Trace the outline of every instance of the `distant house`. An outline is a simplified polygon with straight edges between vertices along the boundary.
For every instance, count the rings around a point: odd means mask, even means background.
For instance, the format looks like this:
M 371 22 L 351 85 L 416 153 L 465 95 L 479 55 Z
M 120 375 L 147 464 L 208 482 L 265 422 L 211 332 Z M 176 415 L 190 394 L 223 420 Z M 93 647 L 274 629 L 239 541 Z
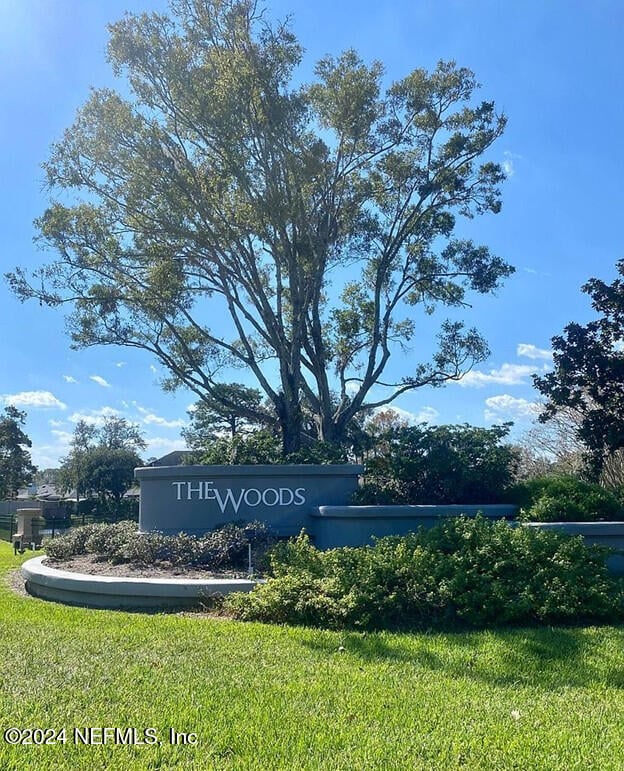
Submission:
M 194 452 L 187 450 L 177 450 L 171 452 L 160 458 L 148 462 L 146 466 L 155 467 L 186 465 Z M 140 487 L 136 485 L 127 490 L 123 497 L 132 499 L 140 497 Z
M 66 501 L 73 501 L 76 497 L 75 491 L 64 494 L 51 484 L 40 484 L 42 485 L 31 484 L 30 486 L 19 489 L 15 499 L 0 502 L 0 514 L 5 514 L 14 513 L 21 508 L 39 508 L 42 514 L 51 515 L 56 515 L 63 510 L 62 502 Z
M 151 461 L 148 465 L 154 467 L 169 466 L 186 465 L 193 455 L 193 451 L 187 450 L 177 450 L 171 452 L 160 458 Z

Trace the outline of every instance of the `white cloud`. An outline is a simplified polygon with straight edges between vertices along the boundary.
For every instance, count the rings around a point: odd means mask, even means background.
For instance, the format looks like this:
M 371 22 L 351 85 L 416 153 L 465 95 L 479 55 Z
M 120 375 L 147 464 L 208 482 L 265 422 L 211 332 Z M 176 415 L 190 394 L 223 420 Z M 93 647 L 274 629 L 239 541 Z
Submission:
M 429 423 L 433 423 L 436 421 L 440 414 L 434 407 L 426 406 L 418 412 L 414 414 L 414 418 L 415 422 L 420 423 L 424 422 Z
M 521 159 L 523 156 L 505 150 L 504 155 L 504 159 L 501 164 L 503 170 L 508 177 L 514 176 L 515 172 L 514 160 Z
M 110 388 L 111 386 L 104 378 L 98 375 L 92 375 L 88 378 L 99 385 L 103 387 Z
M 158 374 L 159 371 L 157 367 L 153 365 L 150 365 L 150 371 L 154 374 Z
M 78 383 L 77 379 L 70 375 L 62 375 L 63 378 L 67 383 L 74 384 Z
M 51 419 L 49 421 L 48 420 L 49 424 L 52 428 L 60 428 L 64 423 L 64 421 Z
M 392 410 L 397 413 L 399 417 L 407 420 L 410 424 L 429 423 L 435 422 L 435 420 L 439 417 L 439 413 L 434 407 L 426 406 L 416 412 L 412 412 L 398 407 L 391 407 Z
M 489 384 L 508 385 L 523 385 L 527 383 L 529 378 L 535 371 L 535 367 L 531 365 L 524 365 L 504 363 L 499 369 L 492 369 L 488 372 L 484 372 L 477 370 L 473 370 L 467 373 L 461 380 L 457 381 L 460 386 L 467 387 L 482 387 Z
M 73 433 L 71 432 L 55 429 L 50 432 L 57 440 L 56 447 L 60 447 L 65 449 L 68 448 L 73 438 Z
M 528 274 L 537 276 L 542 277 L 551 277 L 552 275 L 551 273 L 535 269 L 531 267 L 524 266 L 520 269 L 524 272 Z
M 167 420 L 167 419 L 155 414 L 153 411 L 142 406 L 137 402 L 133 400 L 132 404 L 140 415 L 143 423 L 148 424 L 157 425 L 166 428 L 181 428 L 187 425 L 187 421 L 183 419 Z
M 14 394 L 5 394 L 0 397 L 5 404 L 17 407 L 42 408 L 66 409 L 66 405 L 58 399 L 49 391 L 25 391 Z
M 146 424 L 151 424 L 158 425 L 165 428 L 181 428 L 187 425 L 186 421 L 181 419 L 169 420 L 139 408 L 139 411 L 144 414 L 143 421 Z
M 146 459 L 153 456 L 160 457 L 174 451 L 187 449 L 186 448 L 182 439 L 174 439 L 163 437 L 146 437 L 147 447 L 143 454 Z
M 91 425 L 102 426 L 107 418 L 117 416 L 121 413 L 117 409 L 106 406 L 96 410 L 92 410 L 80 412 L 75 412 L 69 416 L 68 420 L 75 423 L 79 422 L 81 420 Z
M 374 412 L 381 412 L 390 411 L 396 414 L 398 418 L 408 422 L 408 424 L 413 425 L 421 423 L 433 423 L 439 417 L 439 413 L 435 408 L 428 406 L 423 407 L 417 412 L 412 412 L 396 406 L 386 406 L 377 408 Z
M 116 367 L 120 368 L 126 365 L 126 362 L 124 361 L 118 361 L 120 362 L 116 362 L 115 365 Z
M 32 458 L 34 463 L 40 468 L 53 468 L 58 467 L 60 463 L 60 459 L 68 455 L 73 434 L 70 432 L 59 430 L 52 430 L 51 433 L 55 441 L 46 444 L 35 442 L 32 449 Z
M 552 351 L 547 349 L 541 349 L 532 344 L 520 343 L 517 347 L 517 356 L 522 356 L 534 360 L 542 359 L 541 360 L 551 361 L 553 357 Z
M 514 420 L 530 418 L 534 418 L 540 411 L 540 405 L 523 398 L 517 398 L 507 394 L 495 396 L 485 400 L 486 409 L 484 415 L 486 420 L 490 421 L 501 420 Z

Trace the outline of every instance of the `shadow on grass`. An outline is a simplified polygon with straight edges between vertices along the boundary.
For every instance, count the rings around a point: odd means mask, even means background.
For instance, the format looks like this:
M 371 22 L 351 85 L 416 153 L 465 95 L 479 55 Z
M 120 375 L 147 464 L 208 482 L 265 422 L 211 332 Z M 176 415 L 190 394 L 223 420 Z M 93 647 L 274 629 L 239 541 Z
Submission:
M 499 686 L 526 686 L 554 690 L 572 687 L 606 686 L 624 690 L 624 660 L 620 653 L 624 646 L 624 626 L 612 627 L 546 627 L 486 630 L 463 632 L 425 632 L 415 635 L 405 634 L 344 632 L 340 638 L 344 654 L 359 658 L 364 663 L 372 665 L 386 661 L 404 664 L 416 673 L 426 671 L 442 673 L 451 678 L 462 678 Z M 308 650 L 336 654 L 336 638 L 329 635 L 318 635 L 301 641 Z

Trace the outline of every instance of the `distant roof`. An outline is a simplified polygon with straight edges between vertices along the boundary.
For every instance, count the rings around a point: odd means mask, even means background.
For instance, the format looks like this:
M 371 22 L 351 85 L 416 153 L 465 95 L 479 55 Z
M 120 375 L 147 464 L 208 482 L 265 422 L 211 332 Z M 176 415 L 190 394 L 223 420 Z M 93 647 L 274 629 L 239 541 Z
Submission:
M 58 500 L 62 499 L 63 495 L 56 489 L 54 485 L 48 484 L 42 484 L 44 485 L 39 485 L 36 491 L 36 498 L 44 500 Z
M 192 456 L 193 452 L 189 450 L 177 450 L 169 453 L 162 457 L 152 461 L 149 465 L 153 467 L 158 466 L 167 466 L 184 465 L 185 460 Z
M 21 488 L 16 496 L 17 500 L 61 501 L 62 500 L 76 501 L 76 493 L 75 489 L 64 493 L 60 491 L 52 484 L 43 484 L 41 485 L 32 485 L 27 488 Z M 87 500 L 82 495 L 78 500 Z
M 26 499 L 33 499 L 36 495 L 37 489 L 37 485 L 30 485 L 30 486 L 19 489 L 16 496 L 17 500 Z

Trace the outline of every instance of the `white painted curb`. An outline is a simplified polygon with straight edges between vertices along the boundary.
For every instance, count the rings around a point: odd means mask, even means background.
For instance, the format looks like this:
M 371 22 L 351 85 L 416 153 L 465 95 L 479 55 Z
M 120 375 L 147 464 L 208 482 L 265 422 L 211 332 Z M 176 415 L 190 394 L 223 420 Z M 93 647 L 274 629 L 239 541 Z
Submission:
M 200 579 L 125 577 L 92 575 L 53 568 L 43 563 L 44 557 L 35 557 L 22 564 L 21 570 L 26 582 L 26 588 L 31 594 L 40 598 L 62 602 L 69 604 L 105 608 L 155 608 L 197 604 L 202 598 L 212 594 L 224 595 L 233 592 L 249 592 L 257 585 L 258 581 L 247 579 Z

